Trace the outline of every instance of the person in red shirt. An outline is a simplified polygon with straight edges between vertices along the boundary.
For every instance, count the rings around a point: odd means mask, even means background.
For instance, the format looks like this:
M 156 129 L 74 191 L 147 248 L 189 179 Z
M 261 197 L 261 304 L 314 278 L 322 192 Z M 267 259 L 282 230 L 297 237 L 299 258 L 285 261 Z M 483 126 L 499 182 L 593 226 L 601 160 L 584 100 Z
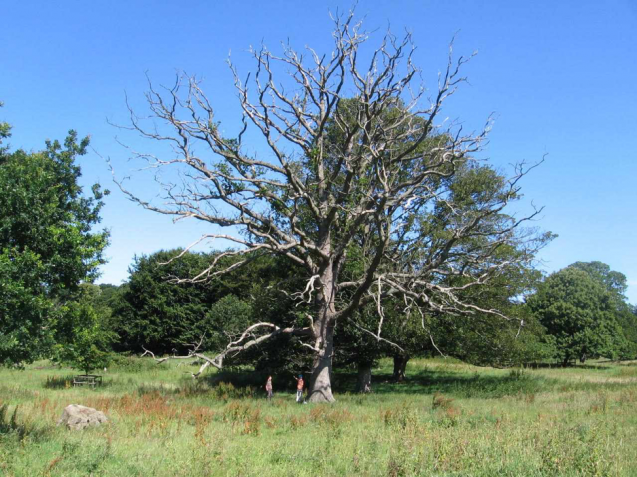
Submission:
M 302 402 L 303 398 L 304 383 L 303 376 L 299 374 L 298 378 L 295 378 L 297 382 L 297 386 L 296 401 L 298 403 Z

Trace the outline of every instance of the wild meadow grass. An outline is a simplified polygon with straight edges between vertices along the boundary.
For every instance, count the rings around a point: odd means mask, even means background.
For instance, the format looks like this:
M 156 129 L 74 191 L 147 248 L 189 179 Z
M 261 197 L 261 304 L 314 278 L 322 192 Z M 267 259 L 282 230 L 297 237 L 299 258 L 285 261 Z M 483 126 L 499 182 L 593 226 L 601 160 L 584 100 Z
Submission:
M 556 368 L 501 370 L 473 367 L 450 359 L 415 360 L 408 365 L 408 380 L 400 385 L 389 382 L 390 362 L 384 360 L 375 371 L 373 395 L 351 394 L 356 379 L 352 372 L 334 373 L 338 401 L 332 405 L 296 405 L 292 391 L 283 391 L 282 378 L 274 377 L 275 396 L 271 403 L 264 399 L 261 376 L 251 372 L 209 376 L 195 383 L 189 375 L 190 367 L 130 358 L 104 374 L 104 386 L 95 389 L 71 387 L 72 371 L 40 362 L 23 371 L 0 369 L 0 476 L 207 476 L 211 475 L 274 476 L 354 475 L 383 476 L 626 476 L 637 475 L 637 363 L 598 362 L 571 368 Z M 83 404 L 106 412 L 110 424 L 76 433 L 55 425 L 66 404 Z

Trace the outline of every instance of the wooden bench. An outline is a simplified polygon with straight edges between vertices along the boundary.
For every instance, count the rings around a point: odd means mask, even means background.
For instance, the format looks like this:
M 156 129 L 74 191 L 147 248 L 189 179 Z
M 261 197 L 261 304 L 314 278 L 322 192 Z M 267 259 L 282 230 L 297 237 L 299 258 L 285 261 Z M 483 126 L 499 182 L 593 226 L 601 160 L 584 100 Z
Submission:
M 86 385 L 94 387 L 97 385 L 102 385 L 102 375 L 78 375 L 73 378 L 73 386 L 84 386 Z

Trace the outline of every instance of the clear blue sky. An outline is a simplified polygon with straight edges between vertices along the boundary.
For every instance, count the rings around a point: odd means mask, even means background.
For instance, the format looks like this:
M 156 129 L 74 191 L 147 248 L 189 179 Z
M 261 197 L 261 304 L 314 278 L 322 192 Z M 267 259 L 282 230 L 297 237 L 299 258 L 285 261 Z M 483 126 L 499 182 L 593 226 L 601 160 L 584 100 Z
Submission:
M 629 277 L 629 301 L 637 304 L 637 156 L 634 145 L 637 134 L 637 4 L 636 0 L 444 1 L 360 1 L 356 10 L 370 29 L 412 30 L 418 49 L 416 61 L 430 81 L 444 65 L 447 42 L 459 30 L 455 48 L 460 54 L 480 53 L 466 69 L 470 81 L 449 104 L 447 115 L 460 118 L 468 128 L 479 128 L 492 111 L 498 116 L 486 154 L 501 167 L 523 160 L 533 162 L 548 154 L 547 162 L 523 183 L 526 198 L 546 207 L 538 226 L 560 236 L 540 254 L 546 271 L 555 271 L 575 261 L 601 260 Z M 105 121 L 126 122 L 125 91 L 135 106 L 142 106 L 146 70 L 157 83 L 170 83 L 177 69 L 204 76 L 204 88 L 217 107 L 218 117 L 231 126 L 239 116 L 231 76 L 225 64 L 229 51 L 241 71 L 248 72 L 252 67 L 245 49 L 263 42 L 275 51 L 280 41 L 289 38 L 293 45 L 328 51 L 331 44 L 329 10 L 350 8 L 351 2 L 247 1 L 110 1 L 49 1 L 3 2 L 0 35 L 0 99 L 6 103 L 0 117 L 14 124 L 13 147 L 40 149 L 45 138 L 63 138 L 70 127 L 92 136 L 92 146 L 103 156 L 111 158 L 117 171 L 123 175 L 133 167 L 126 161 L 128 154 L 114 138 L 122 134 Z M 189 223 L 174 225 L 168 219 L 140 209 L 114 190 L 104 208 L 103 223 L 112 232 L 112 243 L 106 252 L 111 262 L 103 268 L 102 282 L 118 283 L 125 279 L 133 255 L 189 244 L 205 229 Z M 85 185 L 97 181 L 113 189 L 107 165 L 94 153 L 82 159 Z M 126 143 L 144 151 L 153 147 L 127 135 Z M 151 185 L 137 181 L 136 191 L 152 195 Z

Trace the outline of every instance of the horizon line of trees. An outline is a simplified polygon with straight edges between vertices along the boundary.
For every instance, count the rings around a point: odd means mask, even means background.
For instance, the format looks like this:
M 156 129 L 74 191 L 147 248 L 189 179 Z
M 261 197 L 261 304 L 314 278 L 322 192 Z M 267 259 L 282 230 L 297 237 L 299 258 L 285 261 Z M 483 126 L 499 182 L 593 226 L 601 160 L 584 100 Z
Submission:
M 363 391 L 371 386 L 371 369 L 380 358 L 389 357 L 394 359 L 394 380 L 404 380 L 406 365 L 410 358 L 436 355 L 451 356 L 476 365 L 503 367 L 555 362 L 565 364 L 597 358 L 620 359 L 637 359 L 637 310 L 625 299 L 626 277 L 600 262 L 577 262 L 544 278 L 537 270 L 525 270 L 484 290 L 475 299 L 483 306 L 498 306 L 511 316 L 523 320 L 524 325 L 485 314 L 460 320 L 455 317 L 424 315 L 418 320 L 409 319 L 403 312 L 404 305 L 397 301 L 384 305 L 383 341 L 363 331 L 364 325 L 376 321 L 377 307 L 369 306 L 358 309 L 355 323 L 342 323 L 335 331 L 335 341 L 338 345 L 334 359 L 336 367 L 355 367 L 359 374 L 358 388 Z M 183 354 L 203 338 L 203 349 L 214 352 L 223 349 L 227 343 L 255 321 L 270 321 L 280 326 L 290 326 L 305 319 L 308 307 L 291 298 L 301 281 L 294 263 L 269 256 L 254 256 L 248 266 L 204 283 L 176 283 L 170 279 L 198 271 L 222 252 L 198 253 L 174 249 L 136 257 L 129 270 L 129 280 L 120 286 L 106 285 L 93 286 L 93 303 L 103 316 L 109 331 L 118 337 L 113 346 L 113 351 L 140 354 L 148 349 L 159 355 Z M 258 370 L 292 373 L 301 371 L 307 372 L 311 364 L 311 353 L 304 350 L 296 337 L 281 337 L 228 360 L 228 364 L 252 364 Z M 234 260 L 228 256 L 226 266 Z

